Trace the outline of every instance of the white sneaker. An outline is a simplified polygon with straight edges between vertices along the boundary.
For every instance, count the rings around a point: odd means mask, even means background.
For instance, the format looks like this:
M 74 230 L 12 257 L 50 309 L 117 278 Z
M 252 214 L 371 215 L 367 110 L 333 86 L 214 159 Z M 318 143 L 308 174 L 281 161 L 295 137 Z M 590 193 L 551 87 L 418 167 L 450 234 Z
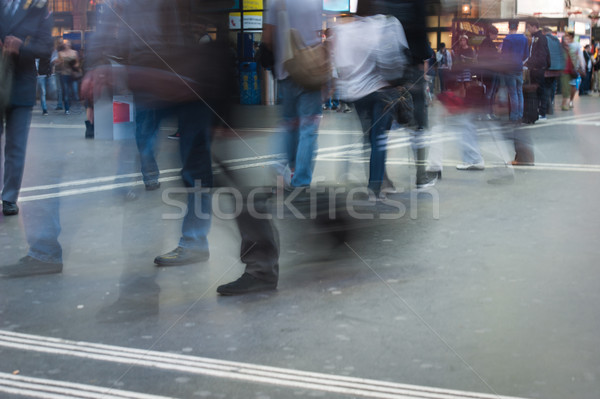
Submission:
M 485 166 L 483 162 L 479 163 L 472 164 L 466 163 L 458 164 L 456 167 L 456 169 L 461 170 L 484 170 Z

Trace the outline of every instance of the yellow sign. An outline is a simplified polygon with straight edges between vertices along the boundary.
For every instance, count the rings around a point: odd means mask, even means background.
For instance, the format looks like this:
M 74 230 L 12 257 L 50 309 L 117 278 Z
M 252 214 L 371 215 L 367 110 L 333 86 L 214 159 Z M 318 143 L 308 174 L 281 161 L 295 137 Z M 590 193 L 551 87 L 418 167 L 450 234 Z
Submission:
M 243 9 L 246 10 L 262 10 L 263 8 L 263 0 L 242 0 L 243 2 Z

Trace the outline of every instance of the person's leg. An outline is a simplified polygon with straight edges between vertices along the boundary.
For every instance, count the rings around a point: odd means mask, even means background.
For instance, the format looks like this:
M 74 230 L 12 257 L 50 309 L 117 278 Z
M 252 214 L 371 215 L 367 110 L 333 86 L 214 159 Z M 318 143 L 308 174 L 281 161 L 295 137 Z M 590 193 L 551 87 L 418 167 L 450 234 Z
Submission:
M 463 116 L 462 124 L 463 122 L 462 131 L 462 156 L 464 164 L 471 165 L 484 163 L 484 161 L 480 151 L 480 148 L 478 143 L 477 130 L 473 120 L 474 116 L 471 114 L 467 114 Z
M 241 238 L 240 259 L 246 265 L 245 272 L 260 280 L 272 283 L 277 284 L 279 271 L 278 258 L 279 260 L 279 248 L 278 233 L 271 220 L 263 218 L 257 218 L 250 214 L 248 210 L 248 205 L 246 202 L 241 213 L 236 219 L 237 224 L 240 232 Z M 268 215 L 269 211 L 267 203 L 268 199 L 263 197 L 255 196 L 251 205 L 256 212 L 261 215 Z
M 53 74 L 52 77 L 54 84 L 56 88 L 56 101 L 57 99 L 55 110 L 59 110 L 63 109 L 63 103 L 62 88 L 61 75 L 59 74 Z
M 515 85 L 517 96 L 518 115 L 518 119 L 522 119 L 523 117 L 524 108 L 523 85 L 523 77 L 521 73 L 515 75 Z
M 76 79 L 72 78 L 71 87 L 72 87 L 73 97 L 76 102 L 78 102 L 80 101 L 79 94 L 79 83 L 78 79 Z
M 188 211 L 184 218 L 182 226 L 182 236 L 179 242 L 179 246 L 188 249 L 199 251 L 208 251 L 207 237 L 211 222 L 211 197 L 209 192 L 194 192 L 194 188 L 209 188 L 213 186 L 213 179 L 210 149 L 210 132 L 212 124 L 212 114 L 207 105 L 198 102 L 178 106 L 176 112 L 179 122 L 181 135 L 180 142 L 180 152 L 182 164 L 182 177 L 185 186 L 193 191 L 188 194 Z
M 543 70 L 531 70 L 531 77 L 532 83 L 536 84 L 537 88 L 536 93 L 538 97 L 538 115 L 545 118 L 548 105 L 547 94 L 546 81 Z
M 155 149 L 160 119 L 157 114 L 159 111 L 152 109 L 138 109 L 136 112 L 136 142 L 140 158 L 141 171 L 144 183 L 147 187 L 158 184 L 159 170 L 155 157 Z
M 68 112 L 70 109 L 70 96 L 69 92 L 70 80 L 70 76 L 66 75 L 60 75 L 61 83 L 61 88 L 64 107 L 65 112 Z
M 17 202 L 22 183 L 26 154 L 26 150 L 31 119 L 32 107 L 13 107 L 6 110 L 5 114 L 6 122 L 5 134 L 4 185 L 2 191 L 2 200 L 13 203 Z
M 37 80 L 39 89 L 40 89 L 40 100 L 41 106 L 43 113 L 47 113 L 47 104 L 46 100 L 47 86 L 47 77 L 45 76 L 38 76 Z
M 507 91 L 509 102 L 509 121 L 517 121 L 519 118 L 519 112 L 518 103 L 517 90 L 516 85 L 517 85 L 515 76 L 512 74 L 508 74 L 504 76 L 505 84 Z
M 286 79 L 279 81 L 282 101 L 282 131 L 278 139 L 278 147 L 276 152 L 282 152 L 286 154 L 286 160 L 280 163 L 277 171 L 279 175 L 284 175 L 284 171 L 286 164 L 291 171 L 295 168 L 296 160 L 296 156 L 298 145 L 298 118 L 296 110 L 297 104 L 297 89 L 290 79 Z
M 320 105 L 321 101 L 321 95 L 320 91 L 314 91 L 310 92 L 301 90 L 297 98 L 297 107 L 296 111 L 298 120 L 298 142 L 295 160 L 295 171 L 292 180 L 292 186 L 298 187 L 309 186 L 312 180 L 312 174 L 314 167 L 314 155 L 316 148 L 317 134 L 322 112 Z

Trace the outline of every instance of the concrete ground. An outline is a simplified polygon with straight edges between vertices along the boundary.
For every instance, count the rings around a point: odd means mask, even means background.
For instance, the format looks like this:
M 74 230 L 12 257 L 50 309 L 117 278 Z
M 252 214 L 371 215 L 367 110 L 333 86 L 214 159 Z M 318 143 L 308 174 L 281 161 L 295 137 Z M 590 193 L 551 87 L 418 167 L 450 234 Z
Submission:
M 234 297 L 219 297 L 214 288 L 237 278 L 244 269 L 238 258 L 239 234 L 233 221 L 215 218 L 209 238 L 211 257 L 207 263 L 169 268 L 155 268 L 152 258 L 176 247 L 181 222 L 167 217 L 178 210 L 163 200 L 170 189 L 180 186 L 177 142 L 166 137 L 175 131 L 175 121 L 167 121 L 160 132 L 158 161 L 163 174 L 161 191 L 144 192 L 132 143 L 84 139 L 83 111 L 75 109 L 68 117 L 54 110 L 46 118 L 34 110 L 19 217 L 0 217 L 0 265 L 14 263 L 28 251 L 23 216 L 34 203 L 60 200 L 64 273 L 0 281 L 0 398 L 284 398 L 307 397 L 348 398 L 497 398 L 501 396 L 552 399 L 597 399 L 600 391 L 600 283 L 598 235 L 600 180 L 600 97 L 576 98 L 574 111 L 557 111 L 545 121 L 521 129 L 530 133 L 535 144 L 536 166 L 514 168 L 514 181 L 499 185 L 487 184 L 490 179 L 513 171 L 502 163 L 501 150 L 513 148 L 487 133 L 502 126 L 477 122 L 486 171 L 456 171 L 461 156 L 456 136 L 436 103 L 432 109 L 432 140 L 437 152 L 443 148 L 443 178 L 431 191 L 414 192 L 414 174 L 408 133 L 402 129 L 391 132 L 387 169 L 398 190 L 385 204 L 365 204 L 358 213 L 377 216 L 360 222 L 356 233 L 340 247 L 332 249 L 326 235 L 308 220 L 276 219 L 281 240 L 280 279 L 277 291 Z M 368 164 L 356 115 L 324 111 L 314 180 L 365 183 Z M 277 107 L 239 106 L 235 127 L 245 141 L 232 137 L 214 148 L 256 184 L 265 184 L 277 138 Z

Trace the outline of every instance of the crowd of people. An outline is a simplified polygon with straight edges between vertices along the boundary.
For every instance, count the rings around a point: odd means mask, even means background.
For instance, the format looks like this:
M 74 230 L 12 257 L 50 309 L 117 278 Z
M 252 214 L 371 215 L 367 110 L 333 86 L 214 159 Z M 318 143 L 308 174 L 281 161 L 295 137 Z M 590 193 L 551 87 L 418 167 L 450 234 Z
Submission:
M 559 86 L 565 111 L 571 108 L 577 88 L 582 96 L 598 87 L 598 47 L 581 49 L 568 32 L 561 42 L 535 19 L 526 21 L 527 36 L 518 32 L 518 21 L 509 21 L 509 33 L 498 47 L 498 30 L 491 24 L 482 43 L 475 49 L 466 35 L 461 35 L 451 49 L 441 42 L 435 54 L 427 41 L 424 4 L 420 1 L 360 0 L 356 16 L 332 28 L 327 40 L 323 40 L 322 0 L 289 1 L 273 0 L 266 11 L 262 39 L 266 50 L 273 53 L 272 67 L 280 89 L 282 104 L 282 156 L 274 167 L 288 194 L 308 190 L 312 184 L 318 133 L 323 109 L 356 110 L 370 154 L 367 185 L 370 200 L 381 201 L 393 186 L 386 174 L 387 135 L 394 123 L 403 124 L 409 132 L 416 174 L 414 182 L 415 190 L 429 189 L 441 176 L 441 162 L 433 162 L 427 138 L 430 127 L 428 109 L 432 101 L 432 71 L 437 71 L 440 101 L 451 114 L 454 106 L 463 117 L 463 160 L 458 170 L 482 170 L 485 166 L 471 118 L 482 113 L 488 121 L 498 120 L 496 98 L 500 87 L 505 86 L 509 97 L 509 121 L 514 125 L 542 120 L 553 110 L 554 94 Z M 183 185 L 188 189 L 187 212 L 182 221 L 180 241 L 174 249 L 153 259 L 159 268 L 204 262 L 210 258 L 208 235 L 211 223 L 210 190 L 216 183 L 213 175 L 212 142 L 215 130 L 229 128 L 228 113 L 232 65 L 224 27 L 217 21 L 210 21 L 217 29 L 217 40 L 206 39 L 205 6 L 192 3 L 174 5 L 165 0 L 130 1 L 125 7 L 106 1 L 107 10 L 86 53 L 87 71 L 83 77 L 81 57 L 66 40 L 52 46 L 50 15 L 44 3 L 30 2 L 19 24 L 1 32 L 3 59 L 9 58 L 13 82 L 11 102 L 2 109 L 6 138 L 2 199 L 4 216 L 18 215 L 17 201 L 23 174 L 27 137 L 36 87 L 30 84 L 36 61 L 43 115 L 48 114 L 45 90 L 48 78 L 58 79 L 61 93 L 56 106 L 68 115 L 72 101 L 83 99 L 90 105 L 99 87 L 113 88 L 118 73 L 124 73 L 136 103 L 136 141 L 146 190 L 158 190 L 160 173 L 154 155 L 160 122 L 169 116 L 177 119 Z M 277 232 L 269 220 L 253 216 L 249 209 L 266 209 L 269 197 L 245 196 L 237 220 L 241 238 L 240 259 L 247 265 L 241 278 L 216 288 L 222 296 L 275 289 L 279 278 L 279 248 Z M 0 267 L 0 274 L 8 278 L 62 272 L 62 253 L 58 239 L 60 228 L 55 204 L 35 213 L 36 223 L 27 229 L 30 252 L 16 264 Z M 291 36 L 323 55 L 321 61 L 328 61 L 307 76 Z M 534 164 L 531 146 L 518 153 L 512 165 Z M 112 69 L 108 56 L 120 59 L 127 68 Z M 231 180 L 242 193 L 247 183 Z M 35 25 L 36 38 L 25 41 Z M 6 9 L 2 14 L 6 19 L 12 10 Z M 93 125 L 93 113 L 87 120 Z

